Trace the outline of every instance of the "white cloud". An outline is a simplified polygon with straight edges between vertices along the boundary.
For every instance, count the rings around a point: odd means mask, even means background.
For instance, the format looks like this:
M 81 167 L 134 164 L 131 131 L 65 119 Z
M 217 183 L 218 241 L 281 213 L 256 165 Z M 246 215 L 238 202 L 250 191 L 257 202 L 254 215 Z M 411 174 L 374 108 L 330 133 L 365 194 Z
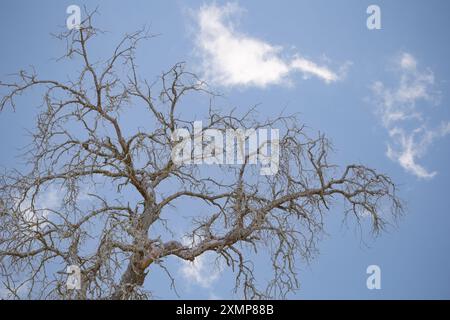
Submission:
M 450 133 L 450 122 L 441 124 L 438 128 L 428 128 L 429 112 L 423 109 L 439 102 L 439 94 L 434 88 L 435 81 L 433 72 L 429 69 L 421 70 L 417 69 L 418 62 L 410 53 L 402 53 L 396 63 L 400 79 L 398 85 L 393 87 L 387 87 L 381 82 L 377 81 L 372 86 L 378 108 L 377 112 L 381 119 L 384 127 L 388 130 L 390 140 L 388 144 L 387 155 L 390 159 L 399 163 L 404 169 L 420 178 L 430 179 L 436 175 L 436 171 L 429 171 L 416 161 L 426 155 L 428 149 L 437 138 L 442 137 Z
M 198 285 L 204 288 L 210 288 L 213 283 L 219 278 L 220 274 L 220 268 L 214 265 L 213 261 L 207 253 L 199 256 L 192 262 L 182 260 L 182 265 L 180 270 L 181 274 L 189 283 L 193 283 Z
M 393 149 L 392 145 L 388 145 L 387 155 L 391 160 L 396 161 L 406 170 L 411 173 L 412 173 L 421 178 L 431 178 L 436 175 L 436 171 L 429 172 L 422 166 L 416 162 L 416 159 L 422 157 L 432 140 L 432 132 L 422 128 L 418 128 L 410 132 L 405 132 L 405 130 L 401 128 L 395 127 L 388 132 L 394 143 L 399 146 L 399 150 Z
M 329 70 L 328 68 L 319 66 L 315 63 L 306 59 L 302 58 L 296 58 L 291 62 L 291 67 L 305 73 L 305 75 L 311 75 L 316 76 L 322 79 L 327 83 L 339 80 L 339 78 L 337 74 Z
M 31 207 L 31 199 L 27 199 L 20 204 L 20 212 L 22 212 L 24 218 L 24 222 L 31 225 L 33 230 L 37 230 L 39 228 L 44 228 L 48 224 L 47 220 L 52 211 L 56 209 L 60 206 L 62 198 L 61 197 L 61 190 L 58 190 L 55 186 L 50 186 L 45 193 L 39 195 L 35 202 L 34 208 Z
M 211 288 L 211 286 L 220 276 L 223 268 L 221 264 L 214 259 L 215 255 L 209 252 L 207 252 L 195 258 L 195 260 L 191 262 L 191 261 L 182 260 L 182 264 L 180 270 L 181 275 L 186 279 L 189 283 L 198 285 L 204 288 Z M 203 241 L 203 237 L 196 235 L 194 236 L 183 236 L 182 241 L 183 245 L 193 247 L 197 245 Z
M 231 20 L 234 16 L 243 11 L 237 4 L 228 3 L 222 7 L 214 4 L 202 6 L 196 14 L 198 25 L 196 44 L 197 49 L 203 61 L 202 66 L 204 76 L 213 83 L 225 86 L 249 86 L 264 87 L 271 84 L 287 83 L 288 75 L 295 71 L 299 71 L 306 77 L 314 76 L 328 83 L 340 80 L 340 75 L 325 66 L 321 66 L 303 57 L 295 56 L 290 59 L 286 59 L 281 56 L 283 48 L 244 34 L 236 30 Z
M 400 58 L 400 66 L 404 69 L 416 69 L 417 63 L 416 59 L 410 54 L 408 53 L 403 53 Z

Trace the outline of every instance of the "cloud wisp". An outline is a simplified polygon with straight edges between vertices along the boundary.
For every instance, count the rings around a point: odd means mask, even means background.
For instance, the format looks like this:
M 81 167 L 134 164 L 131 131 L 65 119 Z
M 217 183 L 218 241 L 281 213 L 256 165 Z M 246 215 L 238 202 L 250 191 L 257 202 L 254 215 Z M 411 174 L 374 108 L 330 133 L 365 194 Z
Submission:
M 289 75 L 294 72 L 300 72 L 305 78 L 316 77 L 327 83 L 335 82 L 341 79 L 343 70 L 337 72 L 333 71 L 326 66 L 320 65 L 303 57 L 297 55 L 287 59 L 282 56 L 283 48 L 237 31 L 232 21 L 243 9 L 236 4 L 228 3 L 224 6 L 210 5 L 204 5 L 195 13 L 198 29 L 196 33 L 196 49 L 202 59 L 202 71 L 207 79 L 215 84 L 229 87 L 236 86 L 244 86 L 265 87 L 269 85 L 287 83 Z
M 190 261 L 182 260 L 181 265 L 179 271 L 182 277 L 190 284 L 194 284 L 199 286 L 205 289 L 211 289 L 212 284 L 217 281 L 220 277 L 222 272 L 222 267 L 220 263 L 216 264 L 216 262 L 212 255 L 208 253 L 204 253 L 203 255 L 196 257 L 194 261 Z M 190 237 L 184 236 L 182 239 L 183 244 L 187 246 L 193 246 L 198 244 L 202 241 L 202 237 L 198 236 Z
M 387 156 L 392 160 L 397 162 L 408 172 L 420 178 L 429 179 L 436 175 L 437 171 L 430 171 L 418 163 L 419 159 L 426 155 L 429 148 L 436 139 L 450 133 L 450 122 L 442 122 L 439 126 L 430 128 L 428 124 L 430 117 L 427 108 L 439 103 L 439 93 L 435 88 L 435 80 L 433 72 L 428 69 L 422 70 L 418 68 L 418 63 L 414 56 L 409 53 L 402 53 L 396 61 L 396 67 L 399 77 L 399 84 L 390 88 L 380 81 L 373 83 L 372 89 L 377 107 L 377 113 L 380 117 L 383 125 L 387 129 L 390 139 L 387 148 Z
M 209 257 L 210 256 L 204 255 L 199 256 L 192 262 L 183 260 L 180 270 L 183 277 L 185 279 L 190 283 L 196 284 L 203 288 L 211 288 L 211 285 L 219 278 L 221 273 L 218 268 L 211 268 L 211 263 L 213 263 Z
M 16 200 L 16 205 L 18 210 L 22 213 L 24 218 L 23 221 L 34 231 L 47 226 L 48 224 L 49 217 L 55 209 L 56 210 L 61 204 L 62 198 L 60 190 L 53 186 L 51 186 L 46 192 L 40 195 L 36 198 L 36 202 L 33 206 L 31 199 L 28 198 L 21 202 Z

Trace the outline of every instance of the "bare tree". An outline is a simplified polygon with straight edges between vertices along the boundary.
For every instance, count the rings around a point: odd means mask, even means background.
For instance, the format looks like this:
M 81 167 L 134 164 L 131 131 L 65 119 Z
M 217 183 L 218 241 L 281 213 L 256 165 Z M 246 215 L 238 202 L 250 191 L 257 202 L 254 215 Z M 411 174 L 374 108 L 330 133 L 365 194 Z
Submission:
M 377 232 L 403 210 L 395 192 L 395 187 L 390 178 L 362 165 L 351 165 L 341 168 L 328 162 L 331 144 L 323 135 L 311 136 L 295 117 L 283 117 L 262 121 L 254 108 L 241 115 L 235 110 L 225 113 L 214 107 L 215 95 L 196 75 L 187 71 L 183 63 L 176 64 L 152 83 L 140 79 L 134 51 L 139 41 L 152 36 L 145 30 L 126 35 L 114 49 L 111 56 L 101 61 L 91 61 L 88 44 L 101 32 L 92 26 L 90 14 L 80 28 L 60 34 L 58 38 L 67 41 L 67 52 L 63 58 L 78 59 L 82 66 L 75 79 L 64 81 L 42 79 L 33 71 L 20 71 L 13 82 L 1 82 L 0 87 L 6 92 L 0 104 L 0 111 L 9 106 L 15 109 L 18 96 L 35 87 L 43 88 L 43 101 L 31 143 L 24 154 L 29 170 L 25 173 L 15 170 L 4 170 L 0 177 L 0 270 L 2 283 L 16 297 L 78 299 L 127 299 L 148 298 L 152 294 L 143 289 L 150 267 L 160 267 L 166 271 L 172 286 L 175 281 L 165 263 L 170 256 L 190 262 L 210 251 L 236 274 L 235 288 L 246 298 L 282 297 L 298 288 L 297 260 L 307 260 L 315 253 L 317 241 L 322 233 L 324 214 L 339 201 L 346 215 L 354 217 L 358 221 L 371 221 L 373 231 Z M 280 128 L 280 161 L 277 175 L 259 176 L 257 166 L 248 164 L 249 154 L 241 165 L 217 165 L 213 171 L 200 166 L 174 163 L 171 153 L 176 142 L 172 138 L 176 128 L 187 128 L 192 134 L 195 120 L 186 110 L 180 110 L 184 100 L 191 95 L 209 96 L 211 102 L 206 112 L 204 129 L 227 130 L 269 128 Z M 173 226 L 179 224 L 181 218 L 172 208 L 187 212 L 189 207 L 179 207 L 181 201 L 201 201 L 207 213 L 194 214 L 190 228 L 182 237 L 171 233 Z M 256 252 L 265 252 L 271 258 L 274 276 L 266 288 L 257 286 L 251 256 Z M 131 128 L 121 125 L 122 115 L 128 110 L 144 109 L 148 117 L 148 128 Z M 69 265 L 78 265 L 81 271 L 81 290 L 68 290 L 65 285 L 67 276 L 64 272 Z M 62 203 L 52 206 L 41 199 L 52 190 L 56 190 Z

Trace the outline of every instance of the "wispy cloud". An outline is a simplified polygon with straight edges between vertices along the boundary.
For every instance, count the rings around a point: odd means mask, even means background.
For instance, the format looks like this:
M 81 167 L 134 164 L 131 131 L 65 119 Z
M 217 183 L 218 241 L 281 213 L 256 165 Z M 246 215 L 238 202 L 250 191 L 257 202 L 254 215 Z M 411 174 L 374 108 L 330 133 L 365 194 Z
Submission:
M 294 56 L 288 59 L 282 57 L 283 48 L 245 34 L 236 30 L 232 20 L 244 9 L 233 3 L 228 3 L 224 6 L 210 5 L 204 5 L 195 13 L 198 25 L 196 44 L 196 48 L 202 59 L 202 67 L 205 77 L 213 83 L 225 86 L 248 86 L 265 87 L 272 84 L 288 83 L 288 76 L 294 71 L 300 72 L 306 77 L 316 77 L 327 83 L 334 82 L 340 79 L 344 70 L 337 72 L 331 70 L 326 66 L 320 65 L 299 55 Z
M 48 222 L 48 218 L 51 214 L 52 210 L 56 210 L 60 206 L 62 199 L 61 194 L 61 190 L 58 190 L 55 186 L 50 186 L 46 192 L 38 196 L 33 207 L 31 199 L 27 199 L 21 203 L 17 203 L 18 208 L 23 214 L 25 222 L 30 225 L 33 230 L 47 226 Z
M 439 126 L 430 128 L 429 123 L 431 110 L 426 108 L 438 104 L 440 96 L 435 87 L 435 80 L 433 72 L 429 69 L 419 69 L 417 60 L 409 53 L 402 53 L 395 62 L 396 71 L 399 77 L 399 83 L 395 86 L 390 87 L 379 81 L 373 83 L 372 89 L 377 107 L 377 113 L 380 117 L 383 125 L 388 131 L 390 139 L 387 149 L 387 156 L 401 165 L 404 169 L 420 178 L 431 178 L 436 175 L 436 171 L 429 171 L 416 161 L 426 155 L 429 148 L 436 139 L 450 133 L 450 122 L 443 122 Z
M 183 277 L 189 282 L 200 286 L 204 288 L 210 288 L 213 283 L 219 278 L 220 274 L 220 268 L 214 266 L 211 258 L 206 254 L 197 257 L 193 262 L 185 261 L 183 259 L 182 265 L 180 270 Z
M 214 254 L 207 252 L 195 258 L 195 260 L 191 262 L 191 261 L 182 260 L 180 271 L 181 276 L 190 284 L 195 284 L 203 288 L 207 289 L 211 289 L 211 285 L 220 277 L 222 270 L 222 265 L 218 263 L 215 258 Z M 201 236 L 196 235 L 194 236 L 182 236 L 182 243 L 186 246 L 192 247 L 197 245 L 203 241 Z

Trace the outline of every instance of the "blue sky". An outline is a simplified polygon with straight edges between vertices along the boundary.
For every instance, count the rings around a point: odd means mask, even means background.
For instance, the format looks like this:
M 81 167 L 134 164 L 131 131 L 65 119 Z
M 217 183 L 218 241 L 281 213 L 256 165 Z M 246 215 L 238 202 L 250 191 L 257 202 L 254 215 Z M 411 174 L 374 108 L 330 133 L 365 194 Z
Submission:
M 133 31 L 145 24 L 158 36 L 142 44 L 137 54 L 142 74 L 150 79 L 179 61 L 185 61 L 188 67 L 202 75 L 219 91 L 225 94 L 227 103 L 243 109 L 258 103 L 260 112 L 268 116 L 277 114 L 283 109 L 288 113 L 299 113 L 302 121 L 310 127 L 325 133 L 332 139 L 336 152 L 335 161 L 340 164 L 360 162 L 389 174 L 400 186 L 400 195 L 407 204 L 406 215 L 393 227 L 376 239 L 361 237 L 352 225 L 342 226 L 342 208 L 334 207 L 327 218 L 326 234 L 320 244 L 320 253 L 309 265 L 301 264 L 299 272 L 301 289 L 289 298 L 358 298 L 367 299 L 450 298 L 450 199 L 448 195 L 450 176 L 449 161 L 450 105 L 450 47 L 448 40 L 450 3 L 442 0 L 426 1 L 365 1 L 361 0 L 329 1 L 243 1 L 237 2 L 209 1 L 92 1 L 86 2 L 88 8 L 100 7 L 95 23 L 107 32 L 93 49 L 98 57 L 106 54 L 123 33 Z M 63 45 L 49 35 L 65 27 L 67 6 L 73 4 L 84 6 L 84 2 L 66 1 L 3 1 L 0 5 L 0 37 L 2 45 L 0 64 L 0 78 L 33 64 L 41 75 L 62 79 L 75 70 L 69 65 L 56 64 L 53 60 L 63 53 Z M 205 265 L 187 269 L 175 261 L 168 262 L 180 283 L 178 290 L 182 298 L 233 298 L 230 273 L 211 271 L 205 258 Z M 0 166 L 8 168 L 20 166 L 17 149 L 28 141 L 24 131 L 33 127 L 36 103 L 31 95 L 23 98 L 16 112 L 5 112 L 0 115 Z M 145 285 L 161 298 L 176 298 L 161 270 L 154 270 L 155 276 L 148 279 Z M 373 264 L 380 265 L 382 273 L 382 290 L 368 290 L 366 286 L 366 267 Z M 366 9 L 372 3 L 381 8 L 381 30 L 369 30 L 366 26 Z M 131 116 L 127 124 L 131 126 L 140 119 Z

